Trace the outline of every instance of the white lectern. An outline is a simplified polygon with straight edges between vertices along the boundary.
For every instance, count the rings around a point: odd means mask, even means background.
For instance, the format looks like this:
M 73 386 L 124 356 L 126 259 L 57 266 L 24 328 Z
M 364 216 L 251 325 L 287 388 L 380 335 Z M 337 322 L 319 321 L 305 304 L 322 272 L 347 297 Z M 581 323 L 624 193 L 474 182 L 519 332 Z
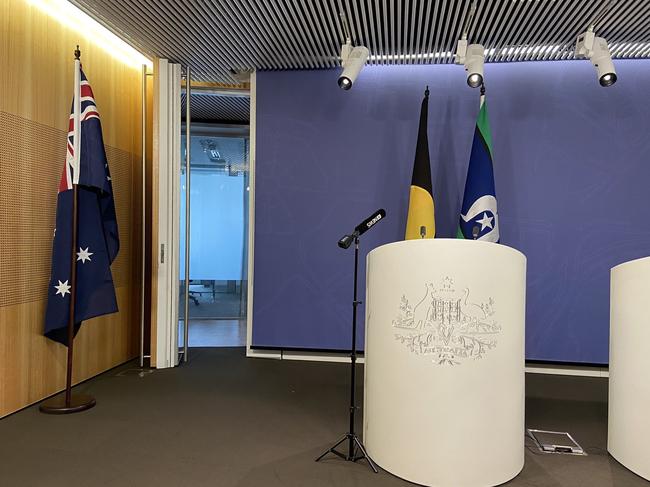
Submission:
M 394 475 L 422 485 L 441 487 L 478 487 L 499 485 L 515 477 L 524 465 L 524 343 L 526 258 L 520 252 L 500 244 L 454 239 L 429 239 L 406 241 L 385 245 L 370 252 L 367 260 L 364 429 L 364 442 L 369 455 L 380 466 Z
M 608 451 L 622 464 L 643 478 L 650 480 L 650 354 L 646 347 L 650 341 L 650 314 L 647 310 L 650 299 L 650 257 L 621 264 L 611 269 L 610 346 L 609 373 Z

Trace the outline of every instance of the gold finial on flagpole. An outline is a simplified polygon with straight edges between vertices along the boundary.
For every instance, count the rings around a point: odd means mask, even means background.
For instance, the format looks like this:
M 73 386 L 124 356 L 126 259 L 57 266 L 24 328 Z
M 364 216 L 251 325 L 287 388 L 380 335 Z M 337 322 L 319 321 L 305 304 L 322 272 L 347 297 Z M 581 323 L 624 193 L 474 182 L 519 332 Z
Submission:
M 79 48 L 79 45 L 77 45 L 75 51 L 74 50 L 74 55 L 76 60 L 80 60 L 81 52 Z

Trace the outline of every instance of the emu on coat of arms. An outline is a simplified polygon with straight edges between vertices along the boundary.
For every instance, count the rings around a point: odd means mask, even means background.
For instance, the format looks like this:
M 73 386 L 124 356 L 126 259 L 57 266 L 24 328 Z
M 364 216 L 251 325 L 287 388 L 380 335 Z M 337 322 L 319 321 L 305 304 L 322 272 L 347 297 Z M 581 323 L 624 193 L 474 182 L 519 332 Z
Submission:
M 468 359 L 480 359 L 491 349 L 497 346 L 496 336 L 501 331 L 501 327 L 494 319 L 495 312 L 493 298 L 483 302 L 475 302 L 468 287 L 456 289 L 452 278 L 446 276 L 438 285 L 424 283 L 422 295 L 413 306 L 406 297 L 402 295 L 398 316 L 393 322 L 393 326 L 401 331 L 395 334 L 396 339 L 407 346 L 410 351 L 419 355 L 432 355 L 434 363 L 441 365 L 457 365 Z

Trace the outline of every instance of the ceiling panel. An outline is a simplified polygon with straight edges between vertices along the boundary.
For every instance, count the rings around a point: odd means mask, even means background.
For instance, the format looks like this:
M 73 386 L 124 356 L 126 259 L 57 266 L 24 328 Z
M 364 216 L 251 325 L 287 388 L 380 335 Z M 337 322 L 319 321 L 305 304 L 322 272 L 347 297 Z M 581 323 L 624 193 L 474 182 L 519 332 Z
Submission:
M 343 12 L 348 20 L 354 44 L 364 44 L 370 49 L 370 64 L 401 64 L 452 63 L 457 41 L 463 32 L 471 0 L 163 0 L 70 0 L 75 4 L 149 57 L 158 56 L 192 67 L 192 81 L 235 83 L 230 70 L 317 69 L 339 66 L 340 45 L 345 40 L 339 12 Z M 596 34 L 607 39 L 614 58 L 650 58 L 650 0 L 478 0 L 476 14 L 469 25 L 469 42 L 485 45 L 487 62 L 572 59 L 576 36 L 581 33 L 610 5 L 597 24 Z M 207 119 L 239 120 L 246 109 L 242 100 L 200 97 L 195 104 L 197 116 Z
M 196 93 L 191 93 L 191 117 L 193 121 L 210 122 L 243 123 L 248 123 L 249 119 L 250 103 L 248 97 L 236 96 L 230 96 Z M 181 107 L 183 118 L 184 118 L 186 107 L 186 95 L 182 92 L 181 99 Z
M 371 50 L 370 62 L 377 64 L 452 63 L 456 42 L 463 30 L 470 0 L 426 1 L 422 0 L 170 0 L 71 0 L 78 6 L 147 55 L 163 57 L 192 66 L 193 80 L 233 83 L 229 69 L 285 69 L 324 68 L 337 66 L 341 42 L 344 38 L 339 12 L 345 12 L 355 44 L 364 44 Z M 572 59 L 575 39 L 611 0 L 479 0 L 476 14 L 470 25 L 470 41 L 481 43 L 487 48 L 487 62 L 558 59 Z M 608 39 L 614 58 L 650 57 L 650 0 L 616 0 L 598 24 L 596 33 Z

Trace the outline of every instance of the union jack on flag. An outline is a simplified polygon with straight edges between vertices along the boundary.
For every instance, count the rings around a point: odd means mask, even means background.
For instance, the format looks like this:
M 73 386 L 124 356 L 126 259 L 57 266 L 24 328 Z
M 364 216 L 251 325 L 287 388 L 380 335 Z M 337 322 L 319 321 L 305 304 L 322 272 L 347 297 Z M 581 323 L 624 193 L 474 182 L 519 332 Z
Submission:
M 111 179 L 103 141 L 100 118 L 91 87 L 81 70 L 80 150 L 79 168 L 75 171 L 74 150 L 74 104 L 69 120 L 66 160 L 58 189 L 56 223 L 53 245 L 51 273 L 45 322 L 45 336 L 67 346 L 67 327 L 69 319 L 71 276 L 73 185 L 77 184 L 78 206 L 77 244 L 75 250 L 76 279 L 75 324 L 75 335 L 83 321 L 98 316 L 118 311 L 110 265 L 115 259 L 119 249 L 119 239 Z

